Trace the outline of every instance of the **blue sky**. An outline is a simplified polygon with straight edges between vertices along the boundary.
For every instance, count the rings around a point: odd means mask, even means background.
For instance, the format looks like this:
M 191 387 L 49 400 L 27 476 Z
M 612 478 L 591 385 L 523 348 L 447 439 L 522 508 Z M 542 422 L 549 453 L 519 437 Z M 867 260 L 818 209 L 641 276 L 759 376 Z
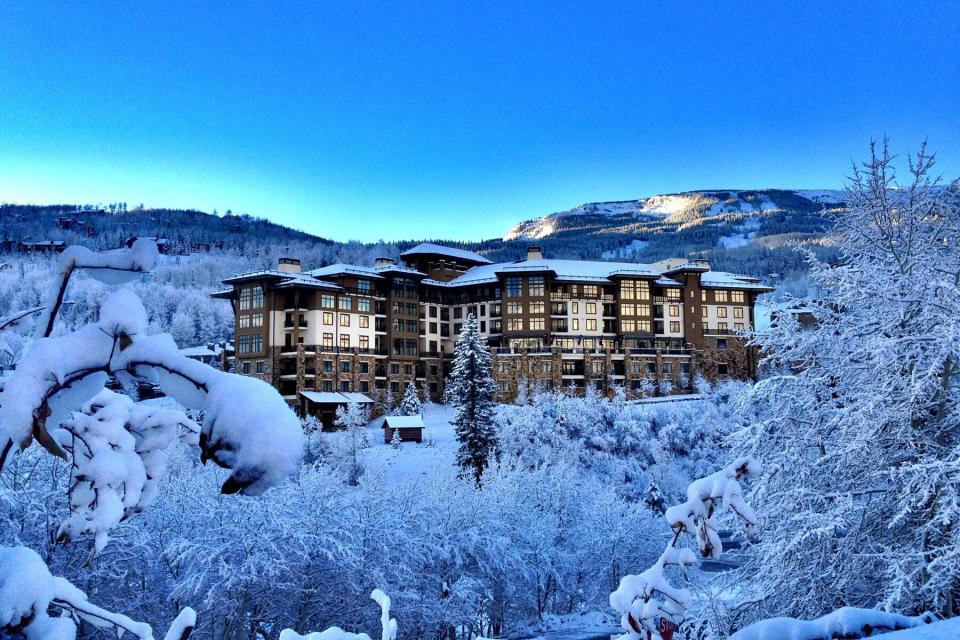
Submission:
M 945 175 L 960 175 L 960 2 L 663 3 L 291 2 L 194 3 L 195 2 L 0 3 L 0 202 L 114 202 L 250 213 L 335 239 L 480 238 L 499 236 L 518 221 L 595 200 L 627 199 L 671 191 L 710 188 L 829 188 L 841 186 L 853 159 L 863 158 L 870 138 L 889 135 L 896 152 L 907 152 L 928 136 Z

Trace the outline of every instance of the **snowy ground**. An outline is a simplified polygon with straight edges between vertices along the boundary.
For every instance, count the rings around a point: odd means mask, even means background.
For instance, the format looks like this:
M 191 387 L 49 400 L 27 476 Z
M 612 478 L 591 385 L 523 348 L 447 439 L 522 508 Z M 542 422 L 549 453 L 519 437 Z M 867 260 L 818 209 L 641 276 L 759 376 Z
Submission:
M 423 416 L 426 427 L 423 435 L 424 443 L 405 442 L 397 449 L 384 441 L 382 425 L 383 419 L 374 420 L 368 428 L 368 438 L 372 446 L 361 451 L 361 462 L 368 472 L 383 472 L 385 477 L 398 478 L 408 478 L 427 475 L 431 470 L 443 465 L 452 466 L 455 462 L 455 456 L 458 444 L 451 422 L 454 412 L 450 405 L 431 404 L 423 404 Z

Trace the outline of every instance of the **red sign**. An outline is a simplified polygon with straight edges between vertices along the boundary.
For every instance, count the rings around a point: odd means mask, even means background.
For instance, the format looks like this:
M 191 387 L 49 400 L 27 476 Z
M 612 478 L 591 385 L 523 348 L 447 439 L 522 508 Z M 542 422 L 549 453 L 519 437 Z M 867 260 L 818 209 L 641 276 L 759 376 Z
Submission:
M 669 620 L 662 617 L 658 619 L 658 626 L 660 635 L 663 640 L 671 640 L 677 628 L 676 624 Z

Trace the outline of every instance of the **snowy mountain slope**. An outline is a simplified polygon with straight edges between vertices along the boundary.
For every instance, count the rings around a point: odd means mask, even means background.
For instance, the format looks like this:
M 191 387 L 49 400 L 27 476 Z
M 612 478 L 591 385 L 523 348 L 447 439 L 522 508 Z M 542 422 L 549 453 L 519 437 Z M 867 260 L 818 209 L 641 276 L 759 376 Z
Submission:
M 522 239 L 539 239 L 556 234 L 562 229 L 575 226 L 585 219 L 609 218 L 612 226 L 629 222 L 658 221 L 681 223 L 728 214 L 752 215 L 775 211 L 792 211 L 811 212 L 827 207 L 837 207 L 843 205 L 843 192 L 833 190 L 802 190 L 796 191 L 767 189 L 763 190 L 710 190 L 658 195 L 637 200 L 590 203 L 517 224 L 504 235 L 503 241 Z

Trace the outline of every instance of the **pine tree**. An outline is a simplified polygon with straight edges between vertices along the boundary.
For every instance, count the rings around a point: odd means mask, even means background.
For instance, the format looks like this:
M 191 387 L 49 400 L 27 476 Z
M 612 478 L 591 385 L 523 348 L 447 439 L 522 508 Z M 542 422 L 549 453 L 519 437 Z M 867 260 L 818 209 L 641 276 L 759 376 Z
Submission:
M 497 388 L 492 375 L 491 357 L 485 337 L 479 332 L 476 318 L 470 314 L 456 343 L 452 370 L 448 386 L 448 396 L 456 411 L 453 422 L 460 445 L 457 455 L 457 462 L 465 474 L 471 471 L 478 485 L 497 448 L 497 436 L 493 422 L 494 398 Z
M 393 449 L 399 449 L 402 443 L 399 432 L 399 429 L 393 429 L 392 438 L 391 436 L 390 444 Z
M 405 389 L 404 395 L 398 408 L 399 415 L 410 416 L 421 415 L 422 411 L 421 404 L 415 383 L 408 383 Z
M 348 431 L 351 461 L 351 468 L 348 474 L 348 484 L 355 486 L 359 481 L 362 471 L 358 455 L 360 449 L 369 447 L 366 430 L 369 419 L 368 411 L 364 406 L 351 401 L 348 405 L 337 407 L 335 425 L 343 428 Z

